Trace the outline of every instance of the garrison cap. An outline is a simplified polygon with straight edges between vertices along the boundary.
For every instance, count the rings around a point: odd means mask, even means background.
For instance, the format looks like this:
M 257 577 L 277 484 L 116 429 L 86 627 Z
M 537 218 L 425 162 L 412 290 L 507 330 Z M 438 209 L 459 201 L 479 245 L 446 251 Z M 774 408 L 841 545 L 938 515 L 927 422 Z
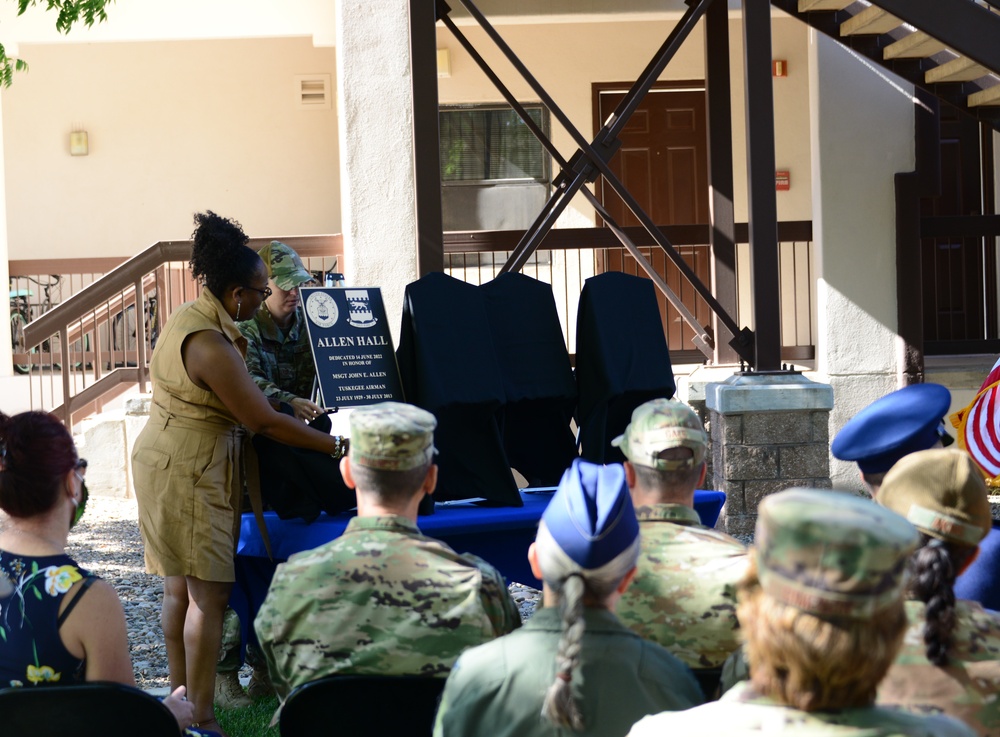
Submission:
M 604 466 L 576 459 L 562 477 L 556 491 L 541 518 L 556 544 L 578 565 L 585 570 L 600 568 L 630 547 L 639 535 L 639 529 L 625 478 L 624 468 L 620 463 Z
M 436 426 L 436 418 L 429 412 L 409 404 L 394 402 L 384 402 L 355 408 L 351 413 L 349 455 L 351 463 L 376 469 L 402 471 L 420 467 L 432 460 L 434 455 L 433 432 Z
M 922 532 L 937 539 L 970 547 L 975 546 L 988 534 L 992 526 L 991 510 L 984 478 L 977 465 L 967 453 L 951 449 L 932 449 L 914 453 L 900 460 L 887 474 L 875 500 L 880 504 L 903 516 Z
M 258 254 L 263 261 L 267 269 L 268 277 L 274 280 L 276 286 L 283 290 L 288 291 L 314 279 L 313 275 L 306 269 L 297 253 L 291 248 L 276 240 L 258 250 Z
M 706 455 L 708 439 L 701 422 L 693 410 L 686 404 L 676 400 L 659 398 L 645 402 L 634 410 L 629 424 L 623 434 L 613 439 L 611 444 L 620 448 L 630 462 L 663 470 L 677 470 L 694 467 L 704 461 Z M 662 459 L 657 456 L 664 450 L 678 447 L 688 448 L 693 452 L 690 459 Z
M 906 560 L 919 543 L 916 529 L 901 516 L 870 501 L 845 492 L 794 488 L 767 497 L 759 507 L 754 550 L 761 587 L 765 593 L 791 606 L 823 618 L 868 618 L 902 598 Z
M 949 446 L 955 440 L 944 431 L 943 419 L 950 405 L 951 395 L 947 388 L 938 384 L 924 383 L 908 386 L 878 399 L 849 420 L 833 440 L 831 451 L 836 458 L 847 461 L 855 461 L 863 473 L 879 473 L 887 471 L 901 458 L 911 453 L 932 448 L 939 442 Z

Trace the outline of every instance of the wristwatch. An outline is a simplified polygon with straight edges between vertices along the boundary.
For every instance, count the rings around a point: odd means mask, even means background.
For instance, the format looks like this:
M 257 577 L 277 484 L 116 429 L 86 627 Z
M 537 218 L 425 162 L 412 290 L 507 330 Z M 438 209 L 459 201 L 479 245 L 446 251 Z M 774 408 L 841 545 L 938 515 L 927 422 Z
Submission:
M 332 437 L 334 438 L 336 445 L 335 451 L 330 454 L 332 458 L 339 460 L 348 453 L 349 447 L 349 438 L 337 435 Z

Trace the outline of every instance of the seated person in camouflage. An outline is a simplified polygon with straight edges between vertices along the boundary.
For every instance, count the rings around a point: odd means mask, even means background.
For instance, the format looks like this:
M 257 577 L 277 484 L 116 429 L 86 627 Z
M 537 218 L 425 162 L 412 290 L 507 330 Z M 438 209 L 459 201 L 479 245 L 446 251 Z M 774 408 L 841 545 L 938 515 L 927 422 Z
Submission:
M 640 635 L 659 643 L 694 669 L 707 682 L 708 671 L 717 670 L 740 644 L 734 588 L 746 570 L 747 558 L 744 544 L 724 533 L 703 526 L 694 507 L 694 491 L 704 482 L 706 471 L 707 436 L 696 414 L 683 402 L 656 398 L 637 407 L 623 435 L 611 441 L 626 455 L 625 473 L 643 537 L 636 579 L 623 595 L 617 611 L 622 621 Z
M 537 536 L 527 555 L 534 575 L 543 581 L 543 605 L 519 631 L 463 653 L 448 679 L 436 719 L 435 737 L 553 737 L 572 733 L 584 737 L 619 737 L 641 716 L 671 709 L 686 709 L 704 700 L 686 665 L 662 648 L 624 627 L 614 614 L 616 603 L 634 575 L 639 548 L 639 531 L 620 464 L 600 466 L 576 459 L 561 481 L 543 515 Z
M 643 719 L 633 727 L 628 737 L 659 735 L 737 736 L 780 733 L 821 737 L 970 737 L 975 734 L 965 724 L 945 715 L 923 716 L 875 706 L 876 690 L 898 651 L 907 627 L 903 596 L 905 562 L 919 541 L 915 528 L 899 515 L 850 493 L 807 489 L 791 489 L 768 496 L 760 505 L 750 567 L 738 590 L 738 614 L 747 644 L 751 679 L 729 690 L 720 700 L 685 712 L 664 713 Z
M 300 309 L 299 287 L 314 284 L 313 277 L 294 250 L 279 241 L 273 241 L 258 252 L 267 270 L 269 293 L 253 318 L 237 323 L 247 341 L 246 364 L 251 377 L 276 409 L 286 412 L 324 432 L 330 432 L 331 422 L 321 407 L 310 400 L 316 374 L 304 318 Z M 266 505 L 285 519 L 299 517 L 311 522 L 323 511 L 334 514 L 355 506 L 354 494 L 341 483 L 336 460 L 325 454 L 292 447 L 263 436 L 256 436 L 251 440 L 258 457 L 261 493 Z M 217 670 L 215 701 L 220 707 L 229 709 L 248 706 L 252 701 L 273 694 L 266 665 L 251 631 L 246 650 L 246 661 L 254 669 L 246 694 L 238 679 L 242 639 L 241 624 L 234 610 L 227 607 L 224 617 L 223 638 Z
M 444 543 L 422 535 L 416 524 L 419 502 L 434 490 L 437 476 L 432 433 L 437 422 L 431 413 L 407 404 L 389 402 L 353 409 L 350 418 L 350 452 L 340 463 L 345 482 L 357 491 L 358 513 L 340 537 L 313 550 L 297 554 L 278 567 L 254 625 L 277 692 L 282 699 L 300 684 L 334 674 L 421 675 L 444 678 L 461 651 L 507 633 L 520 626 L 520 618 L 501 574 L 480 558 L 456 553 Z
M 288 404 L 298 419 L 309 422 L 323 414 L 323 409 L 310 400 L 316 374 L 304 316 L 299 308 L 300 302 L 299 287 L 314 285 L 314 277 L 305 267 L 295 251 L 279 241 L 273 241 L 257 252 L 267 268 L 269 294 L 254 317 L 239 323 L 240 330 L 248 342 L 246 357 L 248 371 L 262 391 L 274 403 L 284 402 Z
M 304 317 L 300 308 L 299 287 L 313 284 L 313 277 L 294 250 L 279 241 L 273 241 L 258 252 L 267 269 L 269 294 L 252 319 L 239 323 L 240 330 L 248 342 L 246 357 L 248 371 L 260 389 L 276 408 L 294 416 L 322 432 L 331 432 L 331 421 L 325 411 L 310 399 L 316 374 Z M 321 512 L 336 514 L 356 506 L 355 495 L 341 481 L 336 459 L 322 453 L 296 448 L 259 435 L 253 437 L 253 446 L 258 457 L 261 493 L 266 504 L 283 519 L 300 518 L 311 523 Z
M 1000 735 L 1000 615 L 985 610 L 976 602 L 956 600 L 954 585 L 956 576 L 976 558 L 977 545 L 991 529 L 991 513 L 985 482 L 976 464 L 968 454 L 959 450 L 938 449 L 916 452 L 899 461 L 886 476 L 876 500 L 880 504 L 906 517 L 921 533 L 921 546 L 909 559 L 909 581 L 906 610 L 910 625 L 901 651 L 879 687 L 878 703 L 920 713 L 942 711 L 965 721 L 981 735 Z

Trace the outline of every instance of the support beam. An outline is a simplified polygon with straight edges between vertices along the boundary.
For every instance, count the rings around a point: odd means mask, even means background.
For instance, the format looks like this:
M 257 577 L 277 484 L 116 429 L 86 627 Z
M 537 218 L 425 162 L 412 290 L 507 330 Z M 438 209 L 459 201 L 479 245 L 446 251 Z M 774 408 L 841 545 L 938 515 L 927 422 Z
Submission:
M 737 294 L 731 108 L 730 59 L 728 4 L 717 0 L 706 11 L 705 40 L 705 56 L 707 101 L 709 210 L 710 216 L 710 243 L 712 255 L 712 291 L 724 309 L 735 318 L 737 314 Z M 715 351 L 713 359 L 715 364 L 736 363 L 739 359 L 738 353 L 729 345 L 734 336 L 722 320 L 713 314 L 714 341 Z
M 771 74 L 771 29 L 770 4 L 768 0 L 743 0 L 745 93 L 751 274 L 756 355 L 755 368 L 759 371 L 780 371 L 780 343 L 779 272 L 775 183 L 774 177 L 775 161 L 773 92 Z
M 411 77 L 413 93 L 413 124 L 416 232 L 417 238 L 417 276 L 444 271 L 443 229 L 440 174 L 436 45 L 436 14 L 434 4 L 423 0 L 409 0 L 410 22 Z

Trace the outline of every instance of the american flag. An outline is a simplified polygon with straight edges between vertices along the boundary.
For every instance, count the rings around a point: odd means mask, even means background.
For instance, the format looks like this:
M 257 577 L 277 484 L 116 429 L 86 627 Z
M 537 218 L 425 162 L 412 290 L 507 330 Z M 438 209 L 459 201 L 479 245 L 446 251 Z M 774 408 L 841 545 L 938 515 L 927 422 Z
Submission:
M 953 414 L 950 418 L 953 426 L 957 428 L 958 445 L 969 453 L 985 475 L 989 486 L 994 487 L 1000 486 L 1000 414 L 997 410 L 998 393 L 1000 393 L 1000 359 L 998 359 L 981 386 L 973 402 L 966 408 Z

